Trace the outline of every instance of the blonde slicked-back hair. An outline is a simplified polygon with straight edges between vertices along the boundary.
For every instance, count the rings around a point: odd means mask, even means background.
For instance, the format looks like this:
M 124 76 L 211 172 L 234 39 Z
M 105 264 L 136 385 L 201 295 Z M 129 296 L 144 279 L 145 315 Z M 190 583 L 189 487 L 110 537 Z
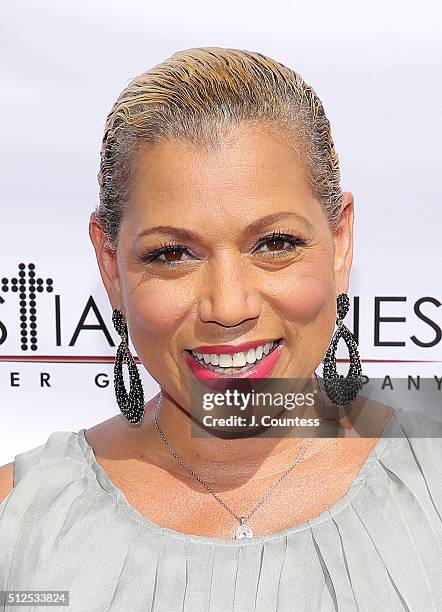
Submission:
M 320 202 L 331 229 L 335 229 L 339 223 L 342 201 L 339 166 L 329 123 L 320 100 L 312 88 L 306 84 L 298 73 L 276 61 L 257 52 L 214 47 L 183 50 L 133 79 L 116 100 L 107 118 L 102 145 L 100 171 L 98 175 L 100 190 L 100 203 L 96 211 L 98 220 L 112 244 L 116 244 L 120 226 L 130 195 L 131 170 L 138 148 L 164 140 L 183 140 L 205 147 L 217 147 L 231 128 L 243 124 L 268 126 L 284 136 L 305 166 L 306 174 L 313 196 Z

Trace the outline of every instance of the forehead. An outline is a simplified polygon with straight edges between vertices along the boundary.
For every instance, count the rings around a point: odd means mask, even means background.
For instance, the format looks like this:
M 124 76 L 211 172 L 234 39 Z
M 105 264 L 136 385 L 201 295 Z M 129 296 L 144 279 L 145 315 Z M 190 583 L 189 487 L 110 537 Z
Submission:
M 230 131 L 218 146 L 207 147 L 199 146 L 183 140 L 166 140 L 141 148 L 137 153 L 131 187 L 130 212 L 141 220 L 148 212 L 150 221 L 155 222 L 167 215 L 177 222 L 185 216 L 196 221 L 205 214 L 217 217 L 228 214 L 231 219 L 247 216 L 254 217 L 281 210 L 283 205 L 305 213 L 314 200 L 308 182 L 307 174 L 299 152 L 282 136 L 266 127 L 239 126 Z

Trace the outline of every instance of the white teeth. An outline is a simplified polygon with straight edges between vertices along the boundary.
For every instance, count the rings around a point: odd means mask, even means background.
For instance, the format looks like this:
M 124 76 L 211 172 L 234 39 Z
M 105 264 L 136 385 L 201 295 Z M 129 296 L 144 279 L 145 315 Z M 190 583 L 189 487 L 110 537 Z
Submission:
M 232 367 L 233 363 L 232 356 L 231 354 L 219 354 L 219 366 L 222 367 Z
M 246 359 L 244 353 L 245 352 L 237 352 L 239 353 L 234 353 L 232 359 L 232 366 L 235 367 L 242 367 L 246 365 Z
M 249 363 L 254 363 L 256 360 L 256 356 L 255 349 L 252 348 L 248 350 L 246 356 L 246 362 Z
M 252 364 L 261 359 L 270 352 L 270 351 L 276 344 L 275 340 L 255 348 L 248 349 L 247 352 L 239 352 L 232 354 L 207 354 L 194 351 L 191 351 L 194 356 L 200 361 L 207 365 L 209 363 L 214 366 L 218 366 L 222 368 L 237 367 L 243 367 L 248 364 Z

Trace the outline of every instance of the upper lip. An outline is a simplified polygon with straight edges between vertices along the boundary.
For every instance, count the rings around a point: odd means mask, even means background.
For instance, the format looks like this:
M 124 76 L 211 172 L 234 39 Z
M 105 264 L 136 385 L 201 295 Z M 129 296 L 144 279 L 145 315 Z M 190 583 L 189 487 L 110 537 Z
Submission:
M 188 350 L 196 352 L 211 354 L 220 354 L 225 353 L 230 354 L 247 351 L 248 349 L 252 348 L 279 340 L 281 338 L 268 338 L 254 341 L 250 341 L 239 345 L 201 345 Z

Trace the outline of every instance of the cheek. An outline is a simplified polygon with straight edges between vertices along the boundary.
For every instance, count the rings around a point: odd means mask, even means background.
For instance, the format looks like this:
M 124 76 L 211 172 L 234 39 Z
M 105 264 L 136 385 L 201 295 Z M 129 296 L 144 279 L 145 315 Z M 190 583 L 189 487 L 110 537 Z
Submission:
M 133 294 L 127 304 L 130 317 L 131 333 L 133 337 L 134 344 L 139 340 L 142 344 L 148 341 L 154 342 L 170 338 L 180 326 L 182 320 L 188 311 L 188 304 L 186 300 L 186 292 L 182 292 L 171 282 L 169 286 L 155 287 L 154 285 L 142 286 Z
M 305 268 L 301 271 L 296 272 L 284 283 L 284 291 L 279 290 L 275 298 L 281 315 L 290 325 L 290 321 L 297 326 L 320 326 L 323 320 L 328 328 L 330 324 L 330 316 L 333 320 L 333 310 L 335 302 L 335 290 L 332 276 L 326 267 L 317 265 Z

